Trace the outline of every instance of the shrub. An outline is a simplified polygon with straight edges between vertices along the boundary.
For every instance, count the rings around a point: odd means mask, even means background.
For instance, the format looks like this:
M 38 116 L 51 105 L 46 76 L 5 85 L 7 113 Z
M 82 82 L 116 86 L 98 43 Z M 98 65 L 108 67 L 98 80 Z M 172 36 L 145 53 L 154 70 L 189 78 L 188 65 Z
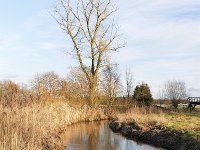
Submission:
M 172 99 L 171 101 L 172 105 L 174 108 L 178 108 L 178 104 L 180 103 L 180 100 Z
M 164 94 L 167 99 L 171 100 L 172 106 L 175 108 L 177 108 L 179 103 L 181 102 L 179 101 L 186 99 L 187 97 L 186 86 L 184 81 L 174 80 L 170 80 L 166 82 L 164 86 Z
M 151 104 L 153 100 L 151 92 L 149 87 L 148 84 L 143 83 L 141 84 L 136 86 L 133 97 L 135 101 L 136 101 L 138 105 L 142 106 L 146 105 L 144 106 L 150 106 L 150 104 Z

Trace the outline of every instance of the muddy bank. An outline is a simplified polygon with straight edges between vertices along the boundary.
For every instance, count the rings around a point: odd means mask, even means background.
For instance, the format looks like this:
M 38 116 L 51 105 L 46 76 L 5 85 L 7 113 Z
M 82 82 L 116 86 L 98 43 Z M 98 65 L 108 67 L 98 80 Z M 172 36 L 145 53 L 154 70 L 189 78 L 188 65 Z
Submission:
M 200 142 L 191 138 L 187 137 L 185 133 L 178 132 L 178 131 L 166 128 L 160 125 L 151 125 L 144 129 L 144 127 L 142 127 L 135 122 L 129 122 L 125 123 L 116 121 L 110 121 L 109 124 L 109 126 L 113 132 L 117 132 L 130 139 L 134 140 L 138 142 L 142 142 L 162 148 L 172 150 L 199 150 L 200 148 Z

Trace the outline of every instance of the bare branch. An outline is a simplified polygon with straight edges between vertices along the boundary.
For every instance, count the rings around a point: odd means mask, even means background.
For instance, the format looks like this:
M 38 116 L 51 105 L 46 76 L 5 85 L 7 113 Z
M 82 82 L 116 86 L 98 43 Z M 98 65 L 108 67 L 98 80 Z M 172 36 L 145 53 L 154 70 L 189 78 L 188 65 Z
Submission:
M 60 0 L 60 2 L 55 9 L 53 17 L 60 26 L 62 30 L 66 33 L 71 40 L 73 44 L 74 49 L 72 51 L 79 63 L 81 69 L 85 75 L 87 79 L 91 94 L 95 92 L 97 83 L 97 79 L 99 71 L 105 57 L 109 51 L 115 51 L 123 46 L 115 45 L 115 42 L 119 36 L 117 27 L 115 28 L 116 24 L 110 22 L 110 19 L 115 12 L 117 11 L 116 7 L 112 4 L 112 0 Z

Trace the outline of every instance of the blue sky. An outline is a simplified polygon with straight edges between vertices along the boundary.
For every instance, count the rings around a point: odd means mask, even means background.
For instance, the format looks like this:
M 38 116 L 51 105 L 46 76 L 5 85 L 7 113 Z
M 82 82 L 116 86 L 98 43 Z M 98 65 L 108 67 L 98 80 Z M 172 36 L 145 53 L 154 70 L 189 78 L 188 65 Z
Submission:
M 121 33 L 123 33 L 123 37 L 127 42 L 126 47 L 113 55 L 113 61 L 118 62 L 122 73 L 122 80 L 124 77 L 124 71 L 126 67 L 130 68 L 134 74 L 136 84 L 141 81 L 146 81 L 150 86 L 155 96 L 166 80 L 173 79 L 184 80 L 188 89 L 193 96 L 200 95 L 200 42 L 200 0 L 151 0 L 122 0 L 118 1 L 119 11 L 117 15 Z M 65 54 L 65 50 L 70 48 L 66 38 L 55 21 L 50 15 L 49 12 L 53 7 L 57 0 L 37 0 L 33 1 L 27 0 L 6 1 L 0 0 L 0 53 L 0 80 L 9 79 L 19 82 L 27 82 L 34 77 L 35 74 L 50 71 L 54 71 L 58 73 L 64 78 L 70 68 L 75 65 L 74 60 Z

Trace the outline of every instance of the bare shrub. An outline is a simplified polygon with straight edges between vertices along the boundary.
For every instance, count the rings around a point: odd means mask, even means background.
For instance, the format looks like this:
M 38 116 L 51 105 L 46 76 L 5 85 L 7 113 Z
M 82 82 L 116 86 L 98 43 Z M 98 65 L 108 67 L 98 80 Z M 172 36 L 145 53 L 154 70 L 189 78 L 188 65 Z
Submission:
M 186 89 L 185 82 L 176 80 L 170 80 L 166 82 L 164 86 L 164 94 L 167 99 L 171 100 L 172 106 L 175 108 L 177 108 L 179 103 L 181 102 L 179 101 L 186 99 L 187 95 Z

